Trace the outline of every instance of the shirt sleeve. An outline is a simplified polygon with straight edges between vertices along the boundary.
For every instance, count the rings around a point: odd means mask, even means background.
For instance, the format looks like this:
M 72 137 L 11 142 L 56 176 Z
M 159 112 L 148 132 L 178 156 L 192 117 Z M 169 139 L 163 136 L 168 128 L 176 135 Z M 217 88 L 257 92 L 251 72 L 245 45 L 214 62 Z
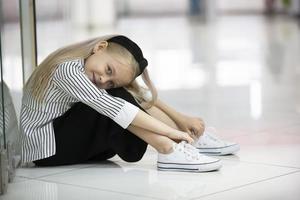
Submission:
M 139 110 L 138 107 L 128 102 L 121 98 L 112 96 L 113 95 L 108 94 L 106 90 L 97 88 L 79 68 L 79 67 L 75 65 L 83 65 L 79 62 L 73 61 L 69 61 L 63 63 L 59 65 L 53 75 L 53 81 L 56 86 L 65 92 L 69 95 L 86 104 L 105 116 L 109 117 L 125 129 L 128 127 L 135 117 Z

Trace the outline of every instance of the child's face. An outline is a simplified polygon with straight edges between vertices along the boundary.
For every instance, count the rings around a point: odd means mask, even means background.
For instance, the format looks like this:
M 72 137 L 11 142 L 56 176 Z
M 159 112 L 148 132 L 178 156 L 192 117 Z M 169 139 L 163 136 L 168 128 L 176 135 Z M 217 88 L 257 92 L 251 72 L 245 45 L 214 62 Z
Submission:
M 98 88 L 105 89 L 109 89 L 118 87 L 122 87 L 127 85 L 131 82 L 133 78 L 132 76 L 132 72 L 130 67 L 125 65 L 109 54 L 106 50 L 100 49 L 86 59 L 85 66 L 85 73 L 88 77 Z

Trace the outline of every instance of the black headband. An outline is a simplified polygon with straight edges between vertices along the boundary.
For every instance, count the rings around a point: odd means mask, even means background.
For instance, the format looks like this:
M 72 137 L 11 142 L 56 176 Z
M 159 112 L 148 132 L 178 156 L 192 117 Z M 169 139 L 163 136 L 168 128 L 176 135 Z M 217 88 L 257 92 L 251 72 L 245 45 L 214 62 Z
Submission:
M 138 63 L 139 64 L 140 72 L 138 75 L 140 75 L 144 70 L 148 64 L 148 62 L 143 56 L 143 54 L 139 46 L 134 42 L 125 36 L 121 35 L 110 38 L 110 39 L 107 40 L 107 42 L 113 42 L 118 44 L 122 46 L 128 50 L 133 56 Z

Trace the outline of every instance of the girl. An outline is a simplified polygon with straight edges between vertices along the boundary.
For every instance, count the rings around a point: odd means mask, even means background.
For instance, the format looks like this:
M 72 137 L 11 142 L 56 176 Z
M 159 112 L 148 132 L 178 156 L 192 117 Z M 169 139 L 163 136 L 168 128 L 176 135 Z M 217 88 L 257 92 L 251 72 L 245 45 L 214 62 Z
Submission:
M 149 144 L 158 151 L 158 157 L 157 166 L 159 170 L 198 171 L 209 171 L 218 169 L 222 166 L 219 159 L 209 157 L 199 153 L 203 151 L 207 153 L 224 154 L 236 152 L 238 144 L 224 142 L 208 133 L 204 134 L 204 123 L 201 119 L 186 116 L 177 112 L 158 99 L 156 90 L 149 77 L 146 67 L 148 63 L 138 45 L 124 35 L 109 35 L 82 42 L 59 49 L 52 53 L 36 68 L 24 87 L 23 93 L 20 123 L 22 138 L 22 163 L 33 162 L 38 166 L 50 166 L 63 165 L 105 160 L 110 158 L 117 154 L 123 160 L 129 162 L 137 162 L 142 158 Z M 140 74 L 147 88 L 141 87 L 135 80 Z

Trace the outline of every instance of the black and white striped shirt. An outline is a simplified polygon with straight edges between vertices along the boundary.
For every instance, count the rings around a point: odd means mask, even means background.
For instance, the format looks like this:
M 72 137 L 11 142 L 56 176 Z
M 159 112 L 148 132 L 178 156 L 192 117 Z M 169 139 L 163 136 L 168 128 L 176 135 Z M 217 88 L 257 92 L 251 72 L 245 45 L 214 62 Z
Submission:
M 83 102 L 97 111 L 113 120 L 125 129 L 133 120 L 140 108 L 120 98 L 109 95 L 106 90 L 97 88 L 89 79 L 84 72 L 84 59 L 77 59 L 71 61 L 65 62 L 59 65 L 53 74 L 52 79 L 49 83 L 49 87 L 46 92 L 45 100 L 43 104 L 37 102 L 28 91 L 24 90 L 22 101 L 20 120 L 20 126 L 22 142 L 22 151 L 21 156 L 23 164 L 24 163 L 49 157 L 55 154 L 56 150 L 54 131 L 52 122 L 56 118 L 62 115 L 76 102 Z

